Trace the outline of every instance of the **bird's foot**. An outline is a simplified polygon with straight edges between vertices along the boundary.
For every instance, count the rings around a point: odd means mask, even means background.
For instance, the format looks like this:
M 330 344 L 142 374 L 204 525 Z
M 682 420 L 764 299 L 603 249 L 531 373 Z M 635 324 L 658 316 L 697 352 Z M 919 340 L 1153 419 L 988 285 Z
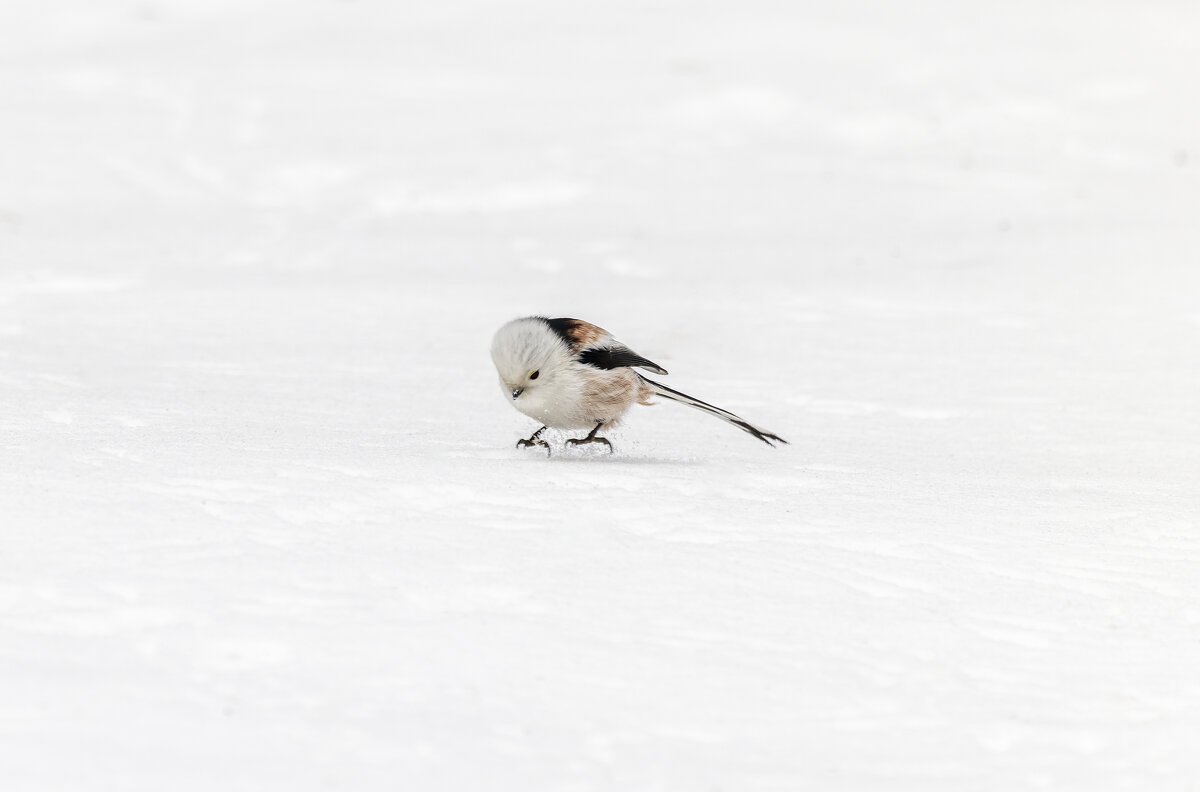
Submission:
M 607 447 L 610 454 L 615 452 L 610 441 L 602 437 L 595 437 L 594 433 L 584 438 L 578 439 L 570 439 L 566 440 L 566 444 L 575 446 L 596 443 L 602 444 Z
M 545 441 L 540 439 L 522 439 L 517 442 L 516 447 L 519 448 L 525 448 L 538 446 L 543 447 L 547 450 L 548 456 L 551 453 L 549 444 Z
M 590 431 L 588 435 L 580 439 L 569 439 L 565 442 L 569 445 L 580 445 L 594 443 L 600 443 L 608 447 L 609 453 L 613 453 L 613 448 L 611 444 L 607 439 L 596 436 L 598 431 L 604 424 L 604 422 L 598 422 L 596 426 Z
M 516 448 L 526 448 L 538 446 L 546 448 L 548 456 L 552 453 L 549 444 L 538 436 L 547 428 L 544 426 L 533 433 L 530 438 L 517 441 Z

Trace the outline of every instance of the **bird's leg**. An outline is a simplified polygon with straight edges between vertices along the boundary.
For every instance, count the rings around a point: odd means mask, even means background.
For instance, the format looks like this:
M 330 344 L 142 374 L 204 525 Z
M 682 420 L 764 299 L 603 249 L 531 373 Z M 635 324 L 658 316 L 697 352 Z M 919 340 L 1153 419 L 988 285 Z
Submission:
M 609 452 L 613 454 L 613 448 L 611 443 L 605 438 L 595 436 L 597 432 L 604 424 L 604 422 L 598 422 L 597 424 L 585 438 L 579 439 L 569 439 L 565 442 L 570 445 L 578 445 L 594 443 L 601 443 L 608 447 Z
M 519 440 L 515 447 L 520 448 L 539 446 L 543 447 L 547 450 L 548 456 L 550 453 L 550 445 L 544 440 L 540 439 L 541 433 L 547 429 L 547 426 L 543 426 L 532 434 L 530 438 Z

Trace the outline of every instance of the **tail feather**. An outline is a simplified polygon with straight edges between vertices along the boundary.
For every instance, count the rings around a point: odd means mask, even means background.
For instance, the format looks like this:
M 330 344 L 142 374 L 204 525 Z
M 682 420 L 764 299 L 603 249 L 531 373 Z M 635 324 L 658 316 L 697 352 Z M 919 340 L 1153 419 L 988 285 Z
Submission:
M 639 374 L 639 379 L 656 394 L 663 397 L 686 405 L 710 414 L 739 428 L 771 446 L 773 441 L 786 444 L 788 442 L 772 433 L 751 424 L 733 413 L 717 407 L 648 379 Z

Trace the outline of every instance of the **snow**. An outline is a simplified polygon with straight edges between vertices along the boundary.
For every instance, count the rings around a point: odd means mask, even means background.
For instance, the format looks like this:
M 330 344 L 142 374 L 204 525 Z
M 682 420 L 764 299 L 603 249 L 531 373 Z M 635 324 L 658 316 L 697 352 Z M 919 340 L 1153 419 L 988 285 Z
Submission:
M 616 2 L 587 7 L 548 2 L 53 0 L 0 6 L 0 765 L 6 790 L 735 790 L 1194 789 L 1200 716 L 1200 217 L 1197 7 L 1183 2 Z M 612 438 L 618 450 L 516 451 L 534 426 L 501 398 L 486 350 L 498 325 L 531 312 L 588 318 L 671 371 L 667 384 L 738 413 L 792 441 L 778 450 L 677 404 L 640 408 Z

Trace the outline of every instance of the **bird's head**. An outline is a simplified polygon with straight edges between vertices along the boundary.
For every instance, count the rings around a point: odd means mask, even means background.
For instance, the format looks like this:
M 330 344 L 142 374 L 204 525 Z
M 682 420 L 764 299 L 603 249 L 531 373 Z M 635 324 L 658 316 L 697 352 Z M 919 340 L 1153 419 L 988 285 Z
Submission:
M 543 320 L 532 318 L 512 320 L 500 328 L 494 337 L 491 348 L 491 355 L 499 376 L 500 385 L 507 398 L 512 400 L 541 401 L 556 387 L 571 359 L 571 355 L 566 345 Z

